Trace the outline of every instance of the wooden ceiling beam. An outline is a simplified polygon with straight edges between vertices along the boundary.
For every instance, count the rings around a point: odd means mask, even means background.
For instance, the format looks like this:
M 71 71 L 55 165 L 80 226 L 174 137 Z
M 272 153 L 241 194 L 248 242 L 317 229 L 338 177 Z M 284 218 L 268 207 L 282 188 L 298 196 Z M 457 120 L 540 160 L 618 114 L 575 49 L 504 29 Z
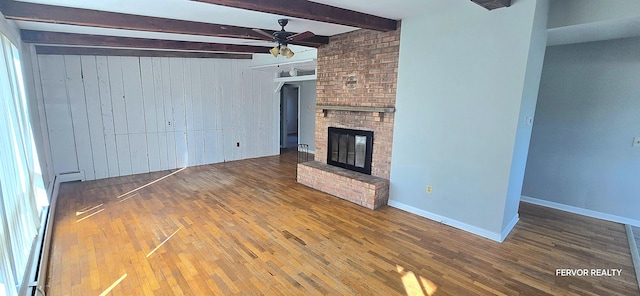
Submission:
M 310 20 L 331 23 L 372 30 L 381 31 L 392 31 L 397 29 L 398 22 L 395 20 L 337 7 L 305 0 L 191 0 L 193 1 L 243 9 Z
M 487 9 L 487 10 L 491 10 L 499 8 L 508 7 L 511 5 L 511 0 L 470 0 L 473 2 Z
M 258 40 L 264 40 L 263 36 L 257 33 L 251 28 L 218 24 L 171 19 L 92 10 L 39 4 L 9 0 L 0 0 L 0 10 L 6 19 L 82 26 L 154 32 L 198 35 L 205 36 L 235 38 Z M 329 43 L 329 36 L 315 36 L 301 41 L 290 43 L 314 47 Z M 263 29 L 267 33 L 271 34 L 275 31 Z
M 21 37 L 23 42 L 41 44 L 65 45 L 84 46 L 109 47 L 120 47 L 150 49 L 183 50 L 190 51 L 213 52 L 230 52 L 253 53 L 267 53 L 271 47 L 242 45 L 224 44 L 211 43 L 167 40 L 138 38 L 94 35 L 52 32 L 25 30 L 21 30 Z
M 171 57 L 194 58 L 205 58 L 228 59 L 252 59 L 252 54 L 224 53 L 203 52 L 187 51 L 177 51 L 155 50 L 126 49 L 112 48 L 79 47 L 57 46 L 46 46 L 36 45 L 35 48 L 37 54 L 60 55 L 88 55 L 111 56 L 124 56 L 147 57 Z

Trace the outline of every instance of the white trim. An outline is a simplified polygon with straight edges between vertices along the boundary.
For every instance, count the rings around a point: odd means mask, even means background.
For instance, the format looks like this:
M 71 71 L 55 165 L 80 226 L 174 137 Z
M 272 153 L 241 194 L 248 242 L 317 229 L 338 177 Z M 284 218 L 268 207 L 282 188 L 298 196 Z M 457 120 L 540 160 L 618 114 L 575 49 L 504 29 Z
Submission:
M 281 88 L 284 86 L 285 82 L 283 81 L 279 81 L 281 82 L 273 81 L 275 82 L 279 83 L 278 84 L 275 89 L 274 93 L 278 94 L 281 90 Z
M 502 242 L 510 230 L 510 228 L 507 228 L 506 234 L 502 234 L 494 232 L 489 231 L 485 229 L 472 225 L 453 219 L 449 218 L 407 205 L 393 200 L 389 200 L 388 203 L 389 206 L 415 214 L 435 221 L 443 224 L 457 228 L 461 230 L 465 231 L 490 239 L 497 242 Z M 514 226 L 518 219 L 517 215 L 514 220 L 509 224 Z
M 635 240 L 633 231 L 632 226 L 627 224 L 625 227 L 627 234 L 630 247 L 631 254 L 632 260 L 634 266 L 637 282 L 638 280 L 638 284 L 640 287 L 640 253 L 639 255 L 640 250 L 639 250 Z
M 275 77 L 274 82 L 293 82 L 304 81 L 317 80 L 317 75 L 315 74 L 311 75 L 306 75 L 291 77 L 284 77 L 276 78 Z
M 313 58 L 312 59 L 296 60 L 278 63 L 272 63 L 261 65 L 254 66 L 250 66 L 249 69 L 254 70 L 270 70 L 275 67 L 279 67 L 278 68 L 286 66 L 294 67 L 297 65 L 308 63 L 317 63 L 317 59 Z
M 43 237 L 39 229 L 39 234 L 33 238 L 33 241 L 31 245 L 29 257 L 27 262 L 25 271 L 23 277 L 18 286 L 18 295 L 27 295 L 26 290 L 33 285 L 29 280 L 29 279 L 33 278 L 33 274 L 35 273 L 36 267 L 39 264 L 34 264 L 34 260 L 39 260 L 34 257 L 36 257 L 36 250 L 39 251 L 39 238 Z M 41 253 L 37 252 L 38 256 Z M 44 210 L 49 211 L 45 208 Z
M 585 216 L 609 221 L 624 224 L 628 224 L 633 226 L 640 227 L 640 221 L 619 216 L 596 211 L 573 206 L 563 204 L 540 199 L 526 196 L 521 196 L 521 201 L 525 202 L 555 209 Z
M 301 108 L 301 86 L 296 84 L 293 84 L 297 90 L 297 125 L 296 130 L 298 137 L 298 143 L 299 143 L 301 131 L 300 126 L 301 126 L 300 122 L 301 114 L 300 112 Z
M 50 205 L 54 196 L 54 193 L 57 194 L 56 190 L 58 185 L 57 186 L 56 181 L 57 177 L 54 175 L 52 180 L 49 183 L 46 189 L 47 193 L 48 200 Z

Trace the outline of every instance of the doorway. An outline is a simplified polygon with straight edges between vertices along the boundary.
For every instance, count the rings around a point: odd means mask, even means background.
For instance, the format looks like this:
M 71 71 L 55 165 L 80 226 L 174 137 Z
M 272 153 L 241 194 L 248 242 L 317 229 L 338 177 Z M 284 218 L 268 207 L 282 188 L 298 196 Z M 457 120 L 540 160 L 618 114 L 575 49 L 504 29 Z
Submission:
M 280 128 L 280 148 L 284 150 L 297 147 L 299 140 L 299 86 L 286 84 L 281 88 L 280 97 L 280 109 L 281 113 Z

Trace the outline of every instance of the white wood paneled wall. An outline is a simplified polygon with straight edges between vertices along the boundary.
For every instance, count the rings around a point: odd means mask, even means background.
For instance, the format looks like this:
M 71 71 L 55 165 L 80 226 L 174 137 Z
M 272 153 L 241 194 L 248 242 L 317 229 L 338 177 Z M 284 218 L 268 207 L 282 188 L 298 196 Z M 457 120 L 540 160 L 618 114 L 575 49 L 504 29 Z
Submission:
M 56 174 L 78 171 L 84 171 L 87 180 L 127 175 L 278 154 L 278 101 L 273 94 L 273 78 L 271 73 L 247 70 L 250 60 L 170 58 L 55 55 L 38 55 L 38 60 L 46 118 L 51 145 L 52 161 Z

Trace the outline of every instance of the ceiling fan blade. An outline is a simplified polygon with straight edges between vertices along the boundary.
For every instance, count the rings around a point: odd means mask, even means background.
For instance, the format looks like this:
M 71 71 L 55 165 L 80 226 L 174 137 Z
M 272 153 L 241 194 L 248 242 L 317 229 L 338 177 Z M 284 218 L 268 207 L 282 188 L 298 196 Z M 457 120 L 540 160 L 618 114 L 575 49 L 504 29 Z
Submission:
M 273 35 L 270 34 L 260 29 L 257 29 L 256 28 L 252 29 L 254 32 L 259 33 L 259 34 L 264 36 L 266 38 L 264 39 L 268 38 L 267 40 L 272 40 L 274 39 Z
M 315 34 L 309 31 L 308 31 L 292 35 L 287 37 L 287 40 L 295 41 L 302 40 L 315 36 Z

